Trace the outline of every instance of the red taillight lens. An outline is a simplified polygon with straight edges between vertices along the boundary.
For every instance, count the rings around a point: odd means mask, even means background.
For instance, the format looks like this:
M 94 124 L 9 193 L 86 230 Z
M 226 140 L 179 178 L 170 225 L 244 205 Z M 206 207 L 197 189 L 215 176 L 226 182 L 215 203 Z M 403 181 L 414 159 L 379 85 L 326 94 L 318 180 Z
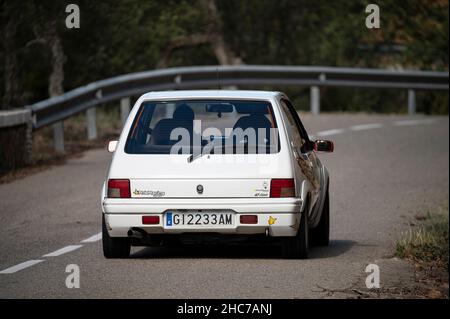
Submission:
M 256 224 L 258 223 L 258 219 L 257 215 L 241 215 L 240 218 L 240 223 L 243 224 Z
M 294 179 L 272 179 L 271 182 L 270 197 L 274 198 L 285 197 L 295 197 L 295 186 Z
M 142 216 L 142 224 L 159 224 L 160 220 L 159 216 Z
M 108 189 L 107 194 L 108 198 L 130 198 L 130 181 L 126 179 L 112 179 L 108 180 Z

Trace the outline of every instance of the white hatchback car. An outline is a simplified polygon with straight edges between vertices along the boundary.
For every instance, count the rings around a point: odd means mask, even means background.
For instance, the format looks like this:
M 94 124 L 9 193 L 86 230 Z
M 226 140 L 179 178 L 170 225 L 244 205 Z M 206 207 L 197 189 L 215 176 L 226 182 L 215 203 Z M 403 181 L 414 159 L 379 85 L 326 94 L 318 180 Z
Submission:
M 333 152 L 333 142 L 323 140 L 311 141 L 297 113 L 285 94 L 278 92 L 231 90 L 194 90 L 181 91 L 151 92 L 140 97 L 129 115 L 119 140 L 109 142 L 108 149 L 113 155 L 101 195 L 103 229 L 103 251 L 106 258 L 125 258 L 129 256 L 131 246 L 158 246 L 173 243 L 193 243 L 252 240 L 280 242 L 286 258 L 307 258 L 309 245 L 329 245 L 329 174 L 318 158 L 316 152 Z

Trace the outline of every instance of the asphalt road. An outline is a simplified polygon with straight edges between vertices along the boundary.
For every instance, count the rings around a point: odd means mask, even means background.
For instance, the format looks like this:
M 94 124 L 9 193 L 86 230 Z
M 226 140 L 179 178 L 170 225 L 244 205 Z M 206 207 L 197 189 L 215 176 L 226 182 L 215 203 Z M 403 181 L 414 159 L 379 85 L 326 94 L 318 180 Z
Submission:
M 369 263 L 391 260 L 396 239 L 415 215 L 440 206 L 449 200 L 449 117 L 424 117 L 353 115 L 302 116 L 308 131 L 318 137 L 335 140 L 335 153 L 320 155 L 331 174 L 331 243 L 330 247 L 313 249 L 308 260 L 284 260 L 276 247 L 251 246 L 156 248 L 133 248 L 130 260 L 108 260 L 103 257 L 98 236 L 82 242 L 101 231 L 101 213 L 99 195 L 110 157 L 106 150 L 91 150 L 82 157 L 40 173 L 0 186 L 0 298 L 113 298 L 117 297 L 150 298 L 294 298 L 352 297 L 351 290 L 365 290 L 365 267 Z M 406 285 L 411 275 L 409 268 L 403 267 L 393 276 L 388 274 L 391 270 L 380 266 L 382 287 Z M 80 289 L 66 288 L 66 266 L 70 264 L 77 264 L 80 270 Z M 31 260 L 40 261 L 30 267 Z

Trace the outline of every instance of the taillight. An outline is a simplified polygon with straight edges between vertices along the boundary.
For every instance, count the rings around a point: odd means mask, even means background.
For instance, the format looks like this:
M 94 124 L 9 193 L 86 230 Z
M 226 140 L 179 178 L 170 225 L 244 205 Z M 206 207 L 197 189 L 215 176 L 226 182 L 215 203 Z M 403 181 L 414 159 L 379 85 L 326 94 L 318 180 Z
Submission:
M 271 182 L 270 197 L 274 198 L 285 197 L 295 197 L 295 186 L 294 179 L 272 179 Z
M 240 218 L 240 223 L 243 224 L 256 224 L 258 223 L 258 219 L 257 215 L 241 215 Z
M 160 223 L 160 219 L 159 216 L 142 216 L 142 223 L 145 224 L 158 224 Z
M 108 180 L 108 187 L 107 194 L 108 198 L 130 198 L 130 181 L 127 179 L 112 179 Z

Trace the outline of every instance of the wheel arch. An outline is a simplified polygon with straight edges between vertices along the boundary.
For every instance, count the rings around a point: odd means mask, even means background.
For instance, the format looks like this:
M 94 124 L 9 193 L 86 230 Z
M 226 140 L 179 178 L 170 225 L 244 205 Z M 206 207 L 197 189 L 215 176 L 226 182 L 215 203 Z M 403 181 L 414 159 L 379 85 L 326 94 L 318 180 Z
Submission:
M 325 202 L 326 195 L 329 191 L 329 185 L 330 179 L 329 174 L 326 168 L 324 167 L 323 167 L 324 185 L 322 190 L 321 191 L 321 195 L 319 203 L 318 201 L 317 211 L 315 215 L 314 213 L 314 218 L 310 220 L 310 227 L 313 228 L 317 226 L 320 221 L 322 215 L 323 209 Z

